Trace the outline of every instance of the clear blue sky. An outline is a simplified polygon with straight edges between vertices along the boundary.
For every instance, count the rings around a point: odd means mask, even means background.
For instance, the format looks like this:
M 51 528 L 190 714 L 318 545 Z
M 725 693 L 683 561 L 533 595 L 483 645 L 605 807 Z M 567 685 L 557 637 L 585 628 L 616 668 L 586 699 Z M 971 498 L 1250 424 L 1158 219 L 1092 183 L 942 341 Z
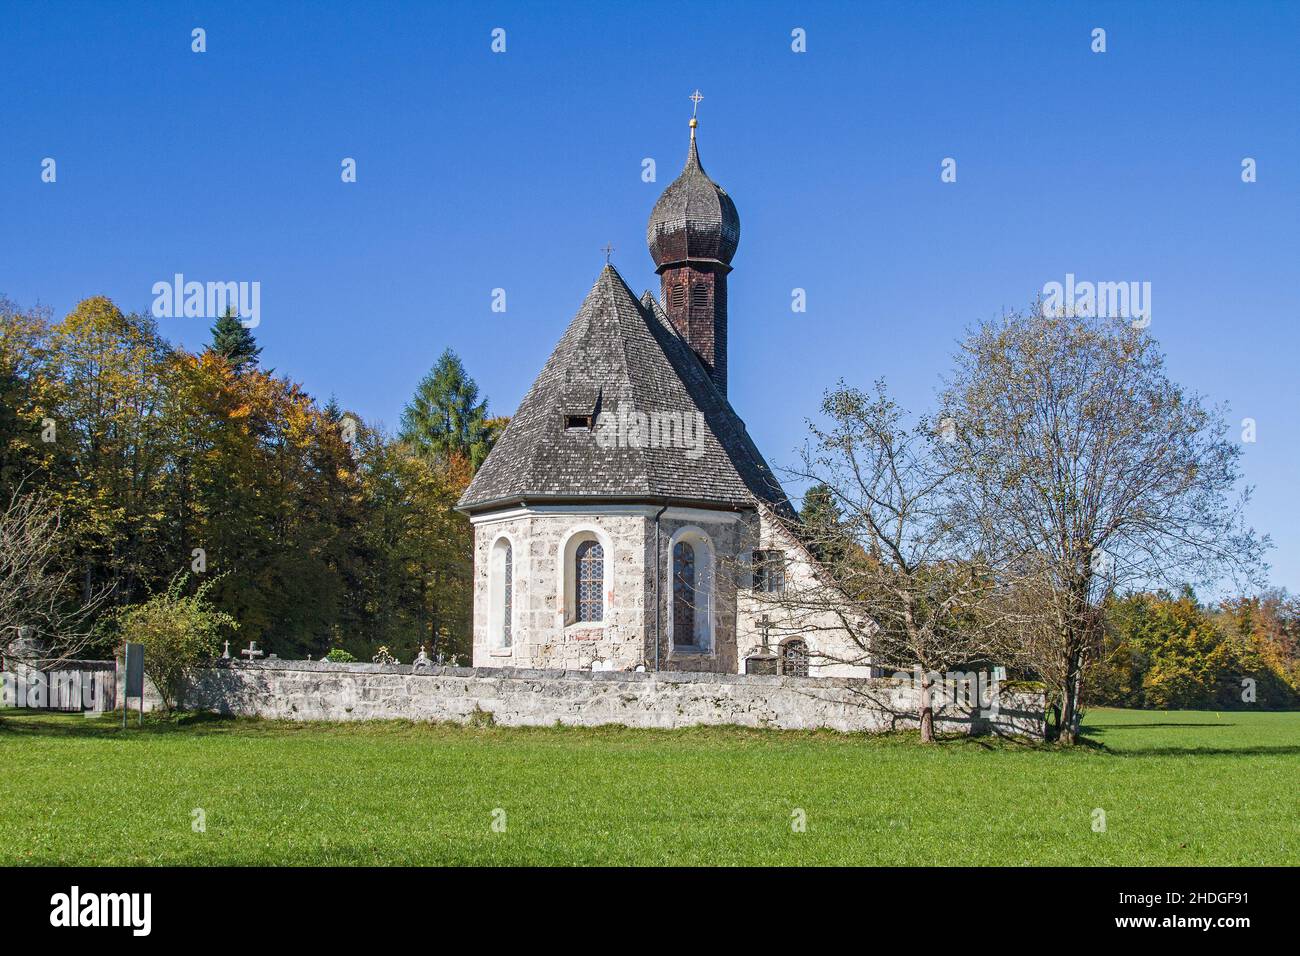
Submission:
M 1153 324 L 1177 380 L 1259 423 L 1243 465 L 1257 492 L 1251 520 L 1275 538 L 1273 582 L 1300 590 L 1296 473 L 1300 470 L 1300 69 L 1300 3 L 678 3 L 651 4 L 105 3 L 0 3 L 0 290 L 21 304 L 46 303 L 61 317 L 82 297 L 105 293 L 125 309 L 149 309 L 152 284 L 180 272 L 193 279 L 261 282 L 263 362 L 371 419 L 393 425 L 417 381 L 446 346 L 459 352 L 498 413 L 511 413 L 599 272 L 607 240 L 618 248 L 612 260 L 636 290 L 657 285 L 643 237 L 651 204 L 684 162 L 691 89 L 702 89 L 700 137 L 703 165 L 736 199 L 743 230 L 730 287 L 730 397 L 773 464 L 790 463 L 823 389 L 840 377 L 863 384 L 883 375 L 913 409 L 929 403 L 958 337 L 969 323 L 1027 303 L 1048 280 L 1151 281 Z M 207 320 L 162 319 L 165 335 L 194 349 L 207 339 Z M 358 160 L 358 183 L 340 182 L 342 157 Z M 791 288 L 807 289 L 808 312 L 790 312 Z M 1240 181 L 1242 158 L 1258 160 L 1258 183 Z M 944 157 L 958 160 L 958 182 L 939 182 Z M 190 52 L 192 28 L 207 29 L 207 53 Z M 40 182 L 42 158 L 56 158 L 58 182 Z M 642 158 L 658 161 L 658 183 L 641 182 Z M 1107 53 L 1090 52 L 1092 28 L 1107 30 Z M 492 288 L 507 289 L 507 313 L 490 311 Z M 507 53 L 490 52 L 492 28 L 506 29 Z M 807 53 L 790 51 L 792 28 L 807 30 Z

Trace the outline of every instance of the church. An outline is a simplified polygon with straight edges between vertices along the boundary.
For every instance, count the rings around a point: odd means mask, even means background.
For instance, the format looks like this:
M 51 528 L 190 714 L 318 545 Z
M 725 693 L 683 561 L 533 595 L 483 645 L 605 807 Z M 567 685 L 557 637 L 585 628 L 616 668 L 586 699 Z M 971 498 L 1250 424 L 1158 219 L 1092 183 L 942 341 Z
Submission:
M 647 243 L 661 283 L 658 298 L 648 290 L 638 298 L 611 264 L 606 266 L 457 506 L 474 527 L 473 665 L 484 667 L 761 673 L 800 676 L 871 676 L 869 656 L 835 622 L 782 612 L 778 597 L 789 581 L 816 587 L 820 570 L 794 529 L 797 513 L 728 399 L 728 281 L 740 236 L 740 219 L 732 198 L 706 174 L 701 164 L 693 116 L 685 168 L 657 199 L 647 226 Z

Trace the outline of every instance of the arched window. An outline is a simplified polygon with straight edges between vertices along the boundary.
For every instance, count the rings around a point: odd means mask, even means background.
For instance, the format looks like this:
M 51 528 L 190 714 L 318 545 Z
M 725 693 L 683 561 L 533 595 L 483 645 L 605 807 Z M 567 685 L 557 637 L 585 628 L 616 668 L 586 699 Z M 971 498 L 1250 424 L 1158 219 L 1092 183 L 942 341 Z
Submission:
M 667 610 L 670 635 L 669 653 L 691 655 L 716 653 L 714 629 L 714 549 L 708 535 L 695 525 L 678 529 L 671 539 L 666 570 L 668 591 Z
M 594 540 L 585 540 L 578 545 L 575 553 L 576 613 L 576 621 L 581 622 L 599 622 L 603 620 L 604 560 L 604 552 L 601 544 Z
M 781 663 L 781 673 L 785 676 L 809 677 L 809 655 L 806 643 L 799 639 L 792 639 L 782 644 Z
M 499 648 L 511 648 L 513 636 L 513 550 L 510 540 L 502 536 L 493 545 L 490 561 L 490 582 L 489 629 L 492 645 Z
M 695 549 L 687 541 L 678 541 L 673 550 L 672 592 L 673 596 L 673 635 L 674 645 L 694 645 L 696 641 L 696 606 L 697 602 Z
M 501 632 L 501 645 L 507 647 L 511 646 L 512 640 L 513 572 L 513 558 L 511 545 L 507 542 L 504 551 L 503 588 L 504 592 L 503 609 L 503 618 Z

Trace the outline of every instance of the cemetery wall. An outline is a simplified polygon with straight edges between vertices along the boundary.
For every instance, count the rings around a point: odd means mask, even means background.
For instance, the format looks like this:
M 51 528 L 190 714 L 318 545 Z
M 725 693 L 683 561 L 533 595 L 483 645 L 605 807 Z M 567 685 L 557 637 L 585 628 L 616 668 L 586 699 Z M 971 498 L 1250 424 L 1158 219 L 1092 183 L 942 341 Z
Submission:
M 594 725 L 612 724 L 648 728 L 676 728 L 700 725 L 877 732 L 916 727 L 916 691 L 910 682 L 893 679 L 820 678 L 676 672 L 573 671 L 364 664 L 270 660 L 251 663 L 224 660 L 201 671 L 184 699 L 184 707 L 233 715 L 300 720 L 398 719 L 467 722 L 486 719 L 503 726 Z M 994 712 L 948 700 L 935 723 L 940 731 L 1043 736 L 1043 695 L 1003 691 Z

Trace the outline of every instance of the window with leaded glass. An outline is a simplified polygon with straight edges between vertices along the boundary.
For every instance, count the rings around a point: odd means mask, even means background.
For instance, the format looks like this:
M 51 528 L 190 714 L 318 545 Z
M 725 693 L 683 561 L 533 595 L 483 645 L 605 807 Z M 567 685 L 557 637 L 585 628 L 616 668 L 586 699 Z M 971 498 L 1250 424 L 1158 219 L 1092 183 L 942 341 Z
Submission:
M 783 551 L 775 550 L 758 550 L 753 553 L 753 586 L 755 591 L 767 593 L 776 593 L 785 589 L 785 555 Z
M 488 630 L 491 646 L 497 650 L 509 650 L 512 644 L 513 630 L 513 555 L 511 541 L 501 536 L 493 545 L 490 553 L 489 576 L 489 606 Z
M 697 596 L 696 583 L 696 565 L 695 550 L 691 544 L 681 540 L 673 548 L 673 570 L 672 583 L 673 605 L 673 644 L 678 645 L 693 645 L 695 641 L 696 605 Z
M 781 675 L 804 677 L 809 676 L 809 655 L 806 643 L 798 638 L 786 642 L 782 647 L 781 660 Z
M 603 548 L 598 541 L 587 540 L 580 543 L 575 551 L 575 573 L 577 622 L 598 622 L 603 620 L 604 560 Z
M 512 643 L 512 619 L 513 585 L 512 546 L 507 542 L 504 547 L 503 564 L 503 616 L 501 630 L 501 647 L 510 647 Z

